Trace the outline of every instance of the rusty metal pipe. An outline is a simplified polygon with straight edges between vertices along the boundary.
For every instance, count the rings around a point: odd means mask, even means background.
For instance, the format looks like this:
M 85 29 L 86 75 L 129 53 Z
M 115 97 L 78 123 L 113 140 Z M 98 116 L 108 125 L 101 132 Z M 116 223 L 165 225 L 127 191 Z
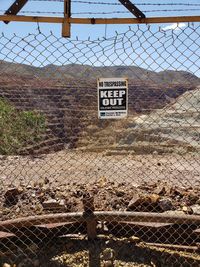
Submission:
M 154 222 L 165 223 L 186 224 L 200 224 L 200 216 L 196 215 L 172 215 L 161 213 L 136 212 L 130 212 L 106 211 L 108 212 L 101 211 L 97 211 L 93 213 L 93 219 L 96 219 L 97 221 L 120 222 L 120 221 L 127 222 Z M 84 212 L 80 212 L 76 213 L 65 213 L 55 214 L 41 215 L 31 216 L 23 218 L 19 218 L 11 220 L 3 221 L 0 222 L 0 230 L 10 229 L 15 228 L 29 227 L 35 225 L 43 224 L 47 223 L 68 222 L 86 222 L 90 215 L 85 216 Z

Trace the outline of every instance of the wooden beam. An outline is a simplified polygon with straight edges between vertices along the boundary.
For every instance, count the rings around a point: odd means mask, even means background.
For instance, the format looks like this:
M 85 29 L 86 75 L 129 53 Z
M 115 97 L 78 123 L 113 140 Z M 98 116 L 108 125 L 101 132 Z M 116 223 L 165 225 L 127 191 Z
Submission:
M 71 0 L 64 0 L 64 21 L 62 25 L 62 36 L 65 37 L 70 37 L 71 33 L 71 25 L 69 21 L 69 19 L 71 16 Z
M 112 18 L 108 19 L 100 18 L 95 19 L 93 18 L 69 18 L 69 23 L 76 24 L 143 24 L 170 23 L 191 22 L 200 22 L 200 16 L 182 16 L 180 17 L 153 17 L 141 19 L 133 18 Z M 30 22 L 51 23 L 61 23 L 61 25 L 64 21 L 64 18 L 58 17 L 50 17 L 30 16 L 0 15 L 0 21 L 4 21 L 25 22 Z
M 24 6 L 28 1 L 29 0 L 16 0 L 5 13 L 5 15 L 14 15 L 18 14 L 18 13 Z M 7 24 L 10 22 L 8 21 L 3 21 Z
M 138 18 L 144 18 L 146 17 L 143 12 L 140 11 L 131 1 L 127 0 L 119 0 L 120 3 L 124 6 L 134 15 Z

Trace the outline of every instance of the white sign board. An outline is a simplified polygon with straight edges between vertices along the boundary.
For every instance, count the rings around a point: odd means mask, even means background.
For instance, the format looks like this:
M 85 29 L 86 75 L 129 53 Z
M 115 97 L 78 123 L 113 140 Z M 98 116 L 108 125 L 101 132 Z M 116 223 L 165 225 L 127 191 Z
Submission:
M 97 80 L 98 94 L 98 116 L 100 119 L 104 119 L 125 118 L 127 115 L 128 111 L 128 79 L 126 78 L 100 78 Z

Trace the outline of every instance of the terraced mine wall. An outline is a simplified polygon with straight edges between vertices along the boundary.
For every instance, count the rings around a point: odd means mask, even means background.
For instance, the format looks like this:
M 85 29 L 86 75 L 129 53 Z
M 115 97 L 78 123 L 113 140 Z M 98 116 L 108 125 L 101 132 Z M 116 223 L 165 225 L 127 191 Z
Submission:
M 107 126 L 111 121 L 99 121 L 97 117 L 97 95 L 96 82 L 82 81 L 74 81 L 66 82 L 66 85 L 62 86 L 51 85 L 47 87 L 43 86 L 37 86 L 37 81 L 35 81 L 35 86 L 33 86 L 34 82 L 32 80 L 32 85 L 28 86 L 24 84 L 15 86 L 8 83 L 0 85 L 0 97 L 6 99 L 18 109 L 21 110 L 35 110 L 44 114 L 46 119 L 46 131 L 41 141 L 36 145 L 28 145 L 20 151 L 20 154 L 37 154 L 48 153 L 61 150 L 65 148 L 74 148 L 77 146 L 79 137 L 84 130 L 87 129 L 88 125 L 96 125 L 103 128 Z M 194 89 L 193 86 L 185 85 L 172 85 L 168 86 L 153 84 L 137 81 L 132 81 L 129 85 L 129 114 L 142 113 L 147 113 L 153 110 L 162 108 L 169 102 L 169 98 L 175 98 L 187 91 Z

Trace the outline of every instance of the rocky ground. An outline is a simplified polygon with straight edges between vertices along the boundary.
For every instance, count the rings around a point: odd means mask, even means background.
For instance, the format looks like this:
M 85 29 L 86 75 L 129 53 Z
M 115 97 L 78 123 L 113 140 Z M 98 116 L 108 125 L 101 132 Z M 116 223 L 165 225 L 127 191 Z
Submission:
M 1 157 L 0 174 L 1 181 L 0 192 L 1 201 L 0 206 L 1 210 L 0 214 L 2 220 L 31 215 L 58 212 L 67 212 L 82 211 L 82 197 L 84 192 L 88 191 L 94 195 L 95 207 L 96 210 L 117 210 L 121 211 L 125 210 L 138 211 L 164 212 L 170 210 L 181 210 L 186 213 L 193 214 L 200 214 L 200 190 L 199 192 L 200 159 L 198 155 L 191 154 L 185 155 L 136 155 L 106 156 L 102 153 L 85 153 L 78 151 L 62 151 L 57 153 L 34 158 L 28 157 Z
M 88 243 L 83 236 L 78 238 L 74 237 L 68 240 L 58 239 L 56 243 L 52 244 L 48 244 L 48 250 L 44 255 L 44 249 L 42 248 L 36 253 L 31 257 L 28 253 L 29 248 L 22 253 L 22 251 L 18 252 L 18 257 L 8 259 L 8 258 L 2 261 L 2 267 L 86 267 L 90 266 L 103 267 L 166 267 L 176 266 L 178 267 L 187 266 L 199 266 L 200 262 L 200 258 L 199 253 L 192 253 L 180 251 L 175 251 L 164 248 L 158 248 L 152 245 L 146 244 L 137 240 L 137 242 L 129 238 L 114 238 L 110 235 L 109 237 L 100 236 L 100 238 L 93 243 Z M 32 251 L 38 249 L 32 247 Z M 0 265 L 1 263 L 1 257 L 0 259 Z
M 175 214 L 193 214 L 200 215 L 200 192 L 199 188 L 200 162 L 200 157 L 196 154 L 179 155 L 175 154 L 163 155 L 154 154 L 150 155 L 134 155 L 130 154 L 108 156 L 108 152 L 100 153 L 88 153 L 77 150 L 67 150 L 38 157 L 17 156 L 1 157 L 0 162 L 0 212 L 1 220 L 5 220 L 35 215 L 54 213 L 83 211 L 82 199 L 85 192 L 89 192 L 94 196 L 95 210 L 101 210 L 164 212 Z M 124 266 L 128 267 L 173 266 L 199 266 L 199 255 L 192 253 L 182 255 L 175 252 L 150 247 L 141 240 L 147 238 L 148 229 L 145 230 L 145 226 L 141 226 L 142 232 L 140 242 L 136 244 L 128 238 L 113 240 L 112 236 L 99 238 L 103 243 L 99 244 L 101 266 Z M 77 241 L 75 237 L 69 242 L 65 240 L 62 245 L 59 238 L 53 241 L 52 248 L 50 243 L 42 239 L 42 244 L 38 247 L 34 244 L 25 248 L 20 259 L 18 252 L 13 252 L 14 256 L 13 260 L 3 254 L 2 262 L 0 256 L 0 264 L 5 267 L 40 266 L 46 267 L 48 259 L 48 267 L 53 266 L 88 266 L 89 259 L 98 246 L 85 243 L 85 236 L 79 236 Z M 121 233 L 112 225 L 107 225 L 109 233 Z M 117 253 L 112 259 L 107 259 L 108 249 Z M 186 244 L 191 238 L 191 232 L 185 232 Z M 160 240 L 163 229 L 157 231 L 158 235 L 156 241 Z M 58 251 L 55 250 L 55 244 L 58 245 Z M 43 259 L 45 253 L 50 255 Z M 26 249 L 30 250 L 30 256 Z M 171 231 L 174 233 L 175 228 Z

